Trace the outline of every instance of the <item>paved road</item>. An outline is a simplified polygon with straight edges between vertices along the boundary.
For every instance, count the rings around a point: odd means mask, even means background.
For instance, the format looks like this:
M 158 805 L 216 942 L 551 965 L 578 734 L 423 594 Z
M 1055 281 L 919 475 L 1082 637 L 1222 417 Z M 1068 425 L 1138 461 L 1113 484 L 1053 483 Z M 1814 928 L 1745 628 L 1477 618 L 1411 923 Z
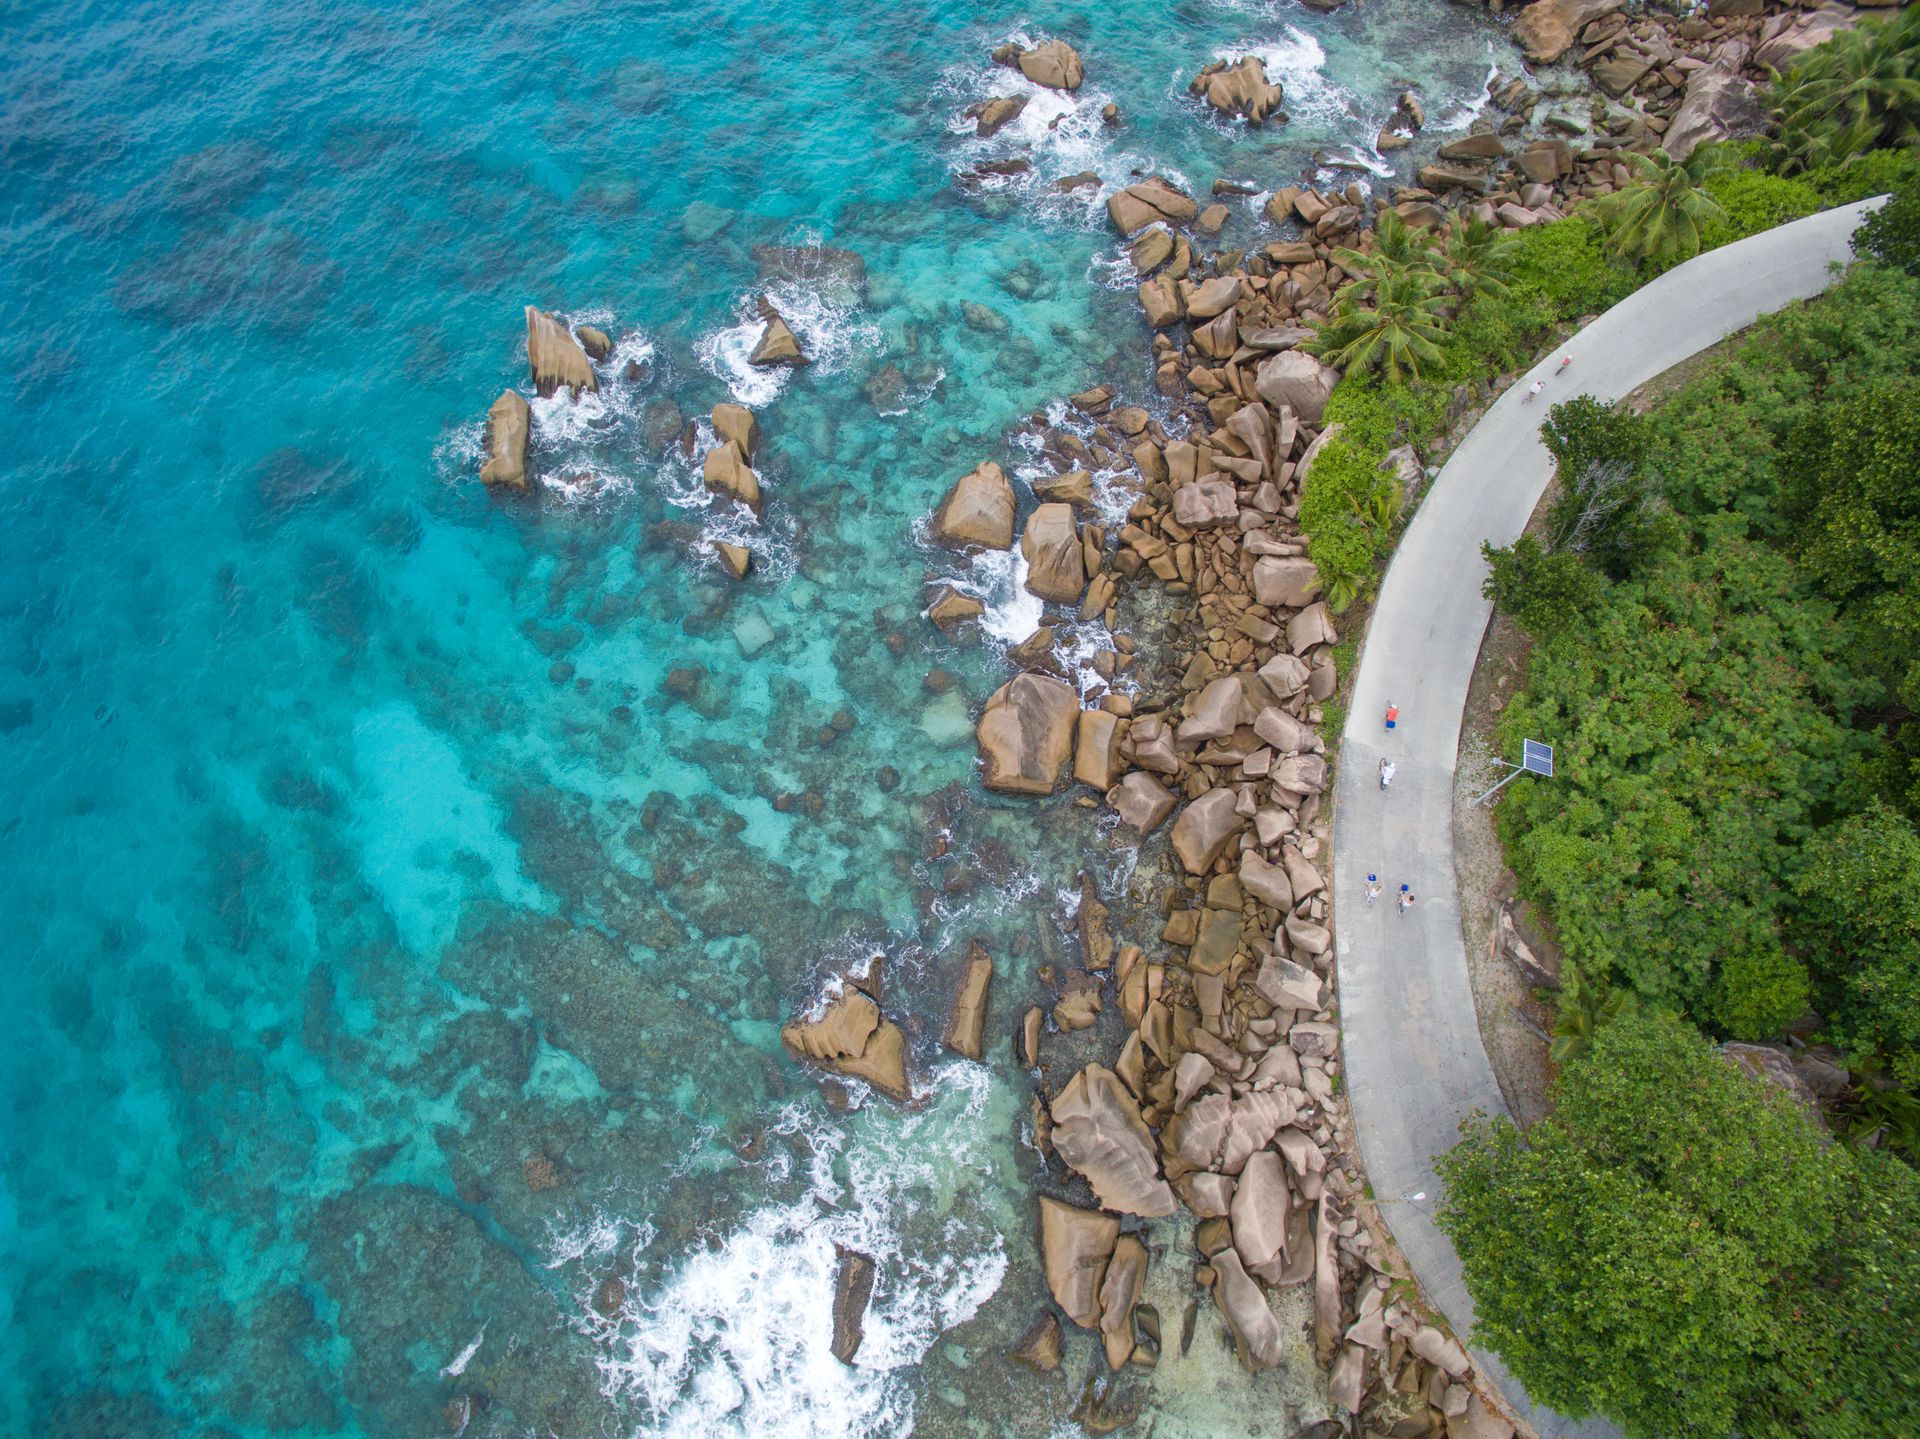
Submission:
M 1521 533 L 1550 478 L 1550 458 L 1536 430 L 1551 402 L 1584 392 L 1612 401 L 1769 311 L 1823 289 L 1869 202 L 1817 215 L 1711 252 L 1673 270 L 1599 317 L 1492 406 L 1441 471 L 1394 555 L 1368 632 L 1340 753 L 1334 843 L 1340 1002 L 1348 1085 L 1358 1141 L 1380 1207 L 1428 1297 L 1463 1334 L 1474 1313 L 1454 1249 L 1431 1221 L 1438 1192 L 1432 1161 L 1453 1144 L 1463 1115 L 1506 1112 L 1476 1025 L 1456 891 L 1451 822 L 1455 763 L 1467 690 L 1491 608 L 1482 597 L 1482 541 L 1505 546 Z M 1604 1422 L 1577 1423 L 1530 1403 L 1492 1355 L 1475 1354 L 1542 1435 L 1611 1436 L 1618 1432 Z M 1386 795 L 1377 786 L 1380 756 L 1394 758 L 1398 776 Z M 1377 871 L 1385 891 L 1373 910 L 1364 905 L 1365 875 Z M 1404 917 L 1389 900 L 1404 881 L 1418 900 Z M 1386 733 L 1382 717 L 1390 701 L 1402 710 L 1397 731 Z M 1521 403 L 1534 378 L 1547 382 L 1538 401 Z M 1563 378 L 1551 373 L 1562 352 L 1575 360 Z

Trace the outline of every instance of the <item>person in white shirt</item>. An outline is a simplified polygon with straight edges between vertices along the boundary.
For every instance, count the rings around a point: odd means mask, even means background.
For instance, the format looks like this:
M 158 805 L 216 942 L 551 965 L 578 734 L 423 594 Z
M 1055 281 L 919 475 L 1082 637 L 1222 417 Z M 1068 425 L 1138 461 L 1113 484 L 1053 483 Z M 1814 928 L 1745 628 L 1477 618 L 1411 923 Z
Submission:
M 1397 771 L 1397 766 L 1390 760 L 1383 757 L 1380 762 L 1379 773 L 1380 787 L 1384 790 L 1389 787 Z

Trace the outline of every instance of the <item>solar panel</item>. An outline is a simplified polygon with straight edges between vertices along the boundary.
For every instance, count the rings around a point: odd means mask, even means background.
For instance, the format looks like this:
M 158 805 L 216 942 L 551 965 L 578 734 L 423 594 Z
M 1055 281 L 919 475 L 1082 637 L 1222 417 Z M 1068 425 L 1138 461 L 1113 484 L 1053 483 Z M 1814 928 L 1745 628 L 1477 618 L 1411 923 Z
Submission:
M 1526 738 L 1523 743 L 1523 756 L 1522 769 L 1549 778 L 1554 775 L 1554 753 L 1552 745 Z

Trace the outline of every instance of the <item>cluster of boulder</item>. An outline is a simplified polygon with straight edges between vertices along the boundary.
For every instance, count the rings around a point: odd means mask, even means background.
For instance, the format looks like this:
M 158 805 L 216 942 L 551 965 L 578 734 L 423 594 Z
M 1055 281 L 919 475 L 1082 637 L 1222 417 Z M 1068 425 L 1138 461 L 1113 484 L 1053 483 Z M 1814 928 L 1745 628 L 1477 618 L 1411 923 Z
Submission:
M 875 958 L 864 976 L 851 980 L 815 1017 L 798 1017 L 781 1028 L 782 1042 L 796 1061 L 814 1064 L 836 1075 L 866 1082 L 877 1090 L 903 1103 L 912 1097 L 905 1032 L 880 1009 L 882 960 Z
M 702 464 L 703 482 L 709 491 L 745 506 L 757 520 L 764 511 L 763 493 L 758 474 L 753 465 L 761 438 L 757 418 L 746 407 L 724 401 L 713 408 L 710 419 L 716 442 L 704 454 Z M 714 549 L 728 573 L 737 579 L 746 577 L 752 561 L 749 548 L 726 541 L 712 541 Z
M 603 329 L 583 324 L 570 328 L 558 317 L 529 304 L 525 309 L 530 380 L 537 396 L 550 398 L 565 388 L 575 397 L 601 388 L 598 369 L 613 356 L 614 341 Z M 734 403 L 716 404 L 710 417 L 717 441 L 703 456 L 703 476 L 707 489 L 743 504 L 757 519 L 763 512 L 762 490 L 753 463 L 760 439 L 759 424 L 750 410 Z M 533 417 L 529 401 L 516 390 L 505 390 L 489 409 L 483 437 L 483 457 L 479 476 L 486 489 L 524 494 L 529 490 L 529 455 Z M 749 362 L 761 366 L 809 364 L 796 336 L 771 303 L 763 299 L 758 303 L 764 327 Z M 749 548 L 732 542 L 712 541 L 712 548 L 729 575 L 744 579 L 752 564 Z
M 1065 93 L 1079 91 L 1086 75 L 1080 54 L 1062 40 L 1052 39 L 1028 49 L 1010 42 L 991 51 L 994 63 L 1018 71 L 1031 83 Z M 963 114 L 975 122 L 975 134 L 982 139 L 997 135 L 1025 111 L 1031 98 L 1027 92 L 993 96 L 967 107 Z M 991 177 L 1024 174 L 1032 169 L 1032 162 L 1024 156 L 987 161 L 960 175 L 962 185 L 972 186 Z M 1089 172 L 1057 180 L 1055 188 L 1068 192 L 1083 185 L 1098 184 L 1098 177 Z M 1108 124 L 1118 123 L 1118 107 L 1110 102 L 1102 106 L 1101 117 Z
M 1034 1320 L 1013 1357 L 1044 1370 L 1060 1365 L 1066 1323 L 1097 1333 L 1110 1369 L 1153 1365 L 1161 1349 L 1159 1315 L 1140 1301 L 1149 1260 L 1140 1224 L 1191 1211 L 1195 1269 L 1250 1369 L 1278 1364 L 1285 1340 L 1267 1294 L 1290 1285 L 1312 1285 L 1315 1352 L 1328 1369 L 1331 1407 L 1353 1415 L 1372 1403 L 1396 1438 L 1511 1436 L 1513 1427 L 1477 1389 L 1466 1352 L 1408 1302 L 1389 1301 L 1388 1261 L 1359 1188 L 1342 1097 L 1323 795 L 1331 778 L 1318 727 L 1336 687 L 1335 628 L 1296 522 L 1302 485 L 1327 438 L 1325 406 L 1339 375 L 1301 349 L 1348 277 L 1334 252 L 1370 246 L 1370 196 L 1357 184 L 1335 192 L 1288 185 L 1272 195 L 1266 210 L 1293 238 L 1205 255 L 1196 237 L 1219 232 L 1227 213 L 1152 175 L 1108 196 L 1109 219 L 1130 244 L 1165 413 L 1119 403 L 1105 386 L 1072 398 L 1091 436 L 1047 434 L 1043 448 L 1060 472 L 1034 481 L 1030 511 L 991 460 L 958 479 L 931 521 L 935 541 L 961 549 L 1022 547 L 1031 591 L 1079 618 L 1116 626 L 1123 586 L 1149 576 L 1175 598 L 1172 625 L 1186 660 L 1168 695 L 1126 696 L 1111 687 L 1137 656 L 1122 633 L 1087 706 L 1057 668 L 1049 625 L 1008 655 L 1020 671 L 989 698 L 976 725 L 983 785 L 1001 793 L 1042 795 L 1079 783 L 1142 835 L 1168 826 L 1174 889 L 1154 950 L 1115 940 L 1108 908 L 1083 876 L 1078 967 L 1052 975 L 1053 1001 L 1028 1009 L 1014 1035 L 1017 1054 L 1036 1073 L 1035 1138 L 1089 1198 L 1040 1197 L 1039 1239 L 1053 1310 Z M 1525 78 L 1496 77 L 1490 117 L 1449 142 L 1386 200 L 1410 224 L 1436 230 L 1470 214 L 1509 229 L 1545 222 L 1632 182 L 1622 152 L 1666 146 L 1676 154 L 1758 126 L 1753 81 L 1847 23 L 1851 9 L 1787 9 L 1766 0 L 1715 0 L 1693 17 L 1626 13 L 1621 0 L 1534 0 L 1514 29 L 1534 60 L 1583 63 L 1616 104 L 1594 106 L 1594 123 L 1550 112 Z M 1283 117 L 1280 89 L 1254 58 L 1203 68 L 1190 88 L 1218 112 L 1253 122 Z M 1052 1038 L 1086 1030 L 1117 1009 L 1125 1037 L 1116 1054 L 1052 1073 Z M 1139 494 L 1121 527 L 1080 523 L 1095 471 L 1120 477 Z M 1408 145 L 1426 122 L 1419 96 L 1406 92 L 1378 138 L 1381 151 Z M 981 615 L 980 602 L 950 587 L 935 597 L 928 617 L 951 633 Z M 975 116 L 985 135 L 1019 112 L 996 100 Z M 1423 475 L 1409 454 L 1397 463 L 1410 496 Z M 1248 191 L 1222 179 L 1215 197 Z
M 524 309 L 531 384 L 540 397 L 549 398 L 565 387 L 576 397 L 582 391 L 596 392 L 600 385 L 592 362 L 610 357 L 613 342 L 602 330 L 584 325 L 571 332 L 559 318 L 528 304 Z M 488 489 L 526 493 L 529 487 L 528 462 L 532 420 L 530 404 L 520 393 L 510 389 L 501 394 L 488 410 L 480 479 Z
M 1165 414 L 1117 402 L 1106 386 L 1071 397 L 1090 434 L 1046 433 L 1041 449 L 1061 472 L 1035 481 L 1028 515 L 1001 467 L 988 460 L 957 479 L 930 522 L 931 539 L 960 549 L 1023 549 L 1029 589 L 1078 618 L 1116 627 L 1122 584 L 1158 582 L 1175 602 L 1173 637 L 1185 656 L 1166 696 L 1134 698 L 1111 687 L 1136 657 L 1122 633 L 1087 707 L 1054 666 L 1049 626 L 1008 655 L 1020 671 L 989 698 L 976 725 L 983 785 L 1001 793 L 1045 795 L 1070 782 L 1087 786 L 1126 826 L 1169 834 L 1175 885 L 1154 950 L 1115 939 L 1111 911 L 1085 876 L 1077 912 L 1080 964 L 1052 975 L 1053 1000 L 1026 1012 L 1014 1036 L 1019 1060 L 1036 1072 L 1035 1139 L 1066 1176 L 1084 1181 L 1091 1203 L 1046 1194 L 1038 1200 L 1039 1241 L 1053 1309 L 1035 1319 L 1013 1357 L 1041 1369 L 1060 1365 L 1066 1324 L 1096 1332 L 1110 1370 L 1153 1366 L 1161 1350 L 1160 1316 L 1141 1299 L 1150 1257 L 1138 1225 L 1188 1209 L 1193 1217 L 1193 1271 L 1252 1370 L 1280 1364 L 1287 1341 L 1267 1295 L 1292 1285 L 1312 1285 L 1315 1351 L 1329 1369 L 1332 1407 L 1351 1414 L 1384 1397 L 1408 1436 L 1512 1433 L 1472 1388 L 1465 1352 L 1407 1306 L 1388 1302 L 1387 1256 L 1366 1225 L 1340 1089 L 1324 794 L 1331 779 L 1318 726 L 1336 684 L 1336 631 L 1296 522 L 1301 484 L 1329 433 L 1323 416 L 1338 374 L 1299 348 L 1344 277 L 1331 251 L 1361 229 L 1361 195 L 1322 205 L 1301 239 L 1203 258 L 1187 230 L 1203 228 L 1200 206 L 1167 180 L 1151 176 L 1110 197 L 1110 219 L 1134 244 Z M 1126 1036 L 1115 1055 L 1054 1075 L 1056 1038 L 1090 1028 L 1116 1010 Z M 1075 515 L 1091 495 L 1091 470 L 1114 476 L 1139 496 L 1113 534 Z M 949 587 L 935 598 L 928 617 L 950 631 L 979 616 L 979 602 Z
M 1857 21 L 1855 6 L 1836 2 L 1809 6 L 1774 0 L 1710 0 L 1706 6 L 1679 13 L 1628 6 L 1624 0 L 1532 0 L 1515 17 L 1512 35 L 1533 62 L 1578 64 L 1614 104 L 1596 107 L 1597 134 L 1575 117 L 1549 113 L 1545 126 L 1582 143 L 1550 162 L 1536 146 L 1513 146 L 1514 182 L 1557 186 L 1561 205 L 1611 192 L 1632 178 L 1618 152 L 1660 149 L 1684 159 L 1702 142 L 1745 138 L 1761 132 L 1767 116 L 1758 89 L 1800 56 Z M 1487 131 L 1511 140 L 1527 126 L 1541 98 L 1522 78 L 1496 80 L 1493 98 L 1506 117 Z M 1486 190 L 1495 182 L 1481 169 L 1459 187 Z M 1483 157 L 1495 161 L 1511 158 L 1503 145 L 1502 153 Z

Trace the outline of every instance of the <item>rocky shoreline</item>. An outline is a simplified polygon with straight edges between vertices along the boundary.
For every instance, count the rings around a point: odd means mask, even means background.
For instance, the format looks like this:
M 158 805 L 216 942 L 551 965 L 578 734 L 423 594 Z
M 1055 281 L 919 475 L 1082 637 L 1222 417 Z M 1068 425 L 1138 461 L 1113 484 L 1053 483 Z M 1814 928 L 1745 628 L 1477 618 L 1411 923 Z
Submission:
M 1301 349 L 1347 277 L 1337 254 L 1367 250 L 1381 208 L 1424 230 L 1480 220 L 1510 230 L 1547 222 L 1628 182 L 1622 152 L 1692 147 L 1759 128 L 1758 80 L 1852 20 L 1851 8 L 1783 9 L 1752 0 L 1716 0 L 1701 16 L 1627 15 L 1620 0 L 1536 0 L 1515 19 L 1514 35 L 1534 63 L 1580 65 L 1600 91 L 1580 114 L 1564 82 L 1496 75 L 1485 114 L 1380 198 L 1362 188 L 1277 187 L 1263 209 L 1280 234 L 1256 249 L 1207 250 L 1246 185 L 1221 176 L 1208 203 L 1163 176 L 1144 176 L 1107 197 L 1108 220 L 1127 244 L 1153 357 L 1154 411 L 1098 384 L 1069 398 L 1074 425 L 1032 422 L 1048 472 L 1019 494 L 1000 465 L 986 458 L 958 477 L 929 520 L 929 541 L 967 556 L 1016 548 L 1025 589 L 1049 608 L 1040 626 L 1007 654 L 1018 671 L 988 698 L 975 726 L 982 786 L 1005 796 L 1047 796 L 1068 788 L 1141 839 L 1168 830 L 1167 872 L 1136 880 L 1144 905 L 1079 877 L 1077 965 L 1042 972 L 1053 993 L 1012 1025 L 1013 1052 L 1033 1076 L 1031 1136 L 1052 1177 L 1035 1199 L 1035 1233 L 1053 1309 L 1036 1315 L 1010 1357 L 1044 1373 L 1066 1364 L 1071 1326 L 1094 1335 L 1108 1378 L 1089 1384 L 1074 1417 L 1093 1433 L 1123 1428 L 1139 1411 L 1121 1381 L 1192 1337 L 1200 1305 L 1210 1303 L 1250 1371 L 1280 1365 L 1287 1344 L 1269 1295 L 1309 1285 L 1313 1353 L 1324 1372 L 1327 1417 L 1302 1432 L 1323 1439 L 1358 1423 L 1399 1438 L 1503 1439 L 1516 1425 L 1459 1344 L 1422 1306 L 1369 1199 L 1342 1090 L 1324 726 L 1339 687 L 1338 632 L 1297 522 L 1302 487 L 1330 435 L 1325 406 L 1341 375 Z M 880 962 L 780 1033 L 791 1056 L 906 1103 L 913 1096 L 906 1031 L 887 1013 Z M 526 308 L 530 377 L 540 396 L 594 389 L 608 337 Z M 761 516 L 757 419 L 744 406 L 720 404 L 700 464 L 707 489 Z M 1203 65 L 1189 89 L 1220 117 L 1283 125 L 1285 96 L 1255 56 Z M 956 964 L 944 1047 L 977 1061 L 989 1042 L 993 957 L 976 941 Z M 530 406 L 510 390 L 489 410 L 481 481 L 499 493 L 527 493 Z M 853 1363 L 875 1265 L 852 1250 L 840 1255 L 834 1353 Z M 993 54 L 1038 86 L 1077 91 L 1087 66 L 1062 40 Z M 1194 1292 L 1175 1337 L 1143 1296 L 1151 1266 L 1187 1263 Z M 986 613 L 980 598 L 945 584 L 923 613 L 947 637 L 963 641 Z M 755 366 L 809 362 L 784 319 L 764 302 Z M 1408 147 L 1426 125 L 1420 96 L 1405 92 L 1376 143 L 1381 153 Z M 983 138 L 1016 120 L 1026 100 L 1009 94 L 968 109 Z M 1056 643 L 1063 628 L 1092 625 L 1107 635 L 1080 671 Z M 1410 450 L 1393 456 L 1406 501 L 1416 500 L 1425 472 Z M 1155 1220 L 1191 1223 L 1189 1253 L 1171 1253 Z M 749 573 L 749 547 L 711 542 L 735 579 Z M 1123 524 L 1101 519 L 1116 486 L 1129 498 Z
M 1129 244 L 1166 415 L 1118 403 L 1105 385 L 1071 397 L 1092 435 L 1047 434 L 1044 448 L 1061 472 L 1038 480 L 1020 541 L 1029 590 L 1073 620 L 1116 626 L 1134 584 L 1164 588 L 1166 629 L 1147 640 L 1180 656 L 1145 699 L 1111 687 L 1136 657 L 1133 637 L 1119 632 L 1088 709 L 1061 675 L 1047 625 L 1008 655 L 1023 670 L 989 698 L 977 728 L 983 786 L 1007 794 L 1051 794 L 1070 775 L 1143 839 L 1172 818 L 1156 953 L 1117 935 L 1112 909 L 1081 876 L 1079 969 L 1055 974 L 1055 1004 L 1026 1011 L 1013 1042 L 1034 1077 L 1033 1140 L 1070 1196 L 1084 1179 L 1095 1204 L 1037 1194 L 1038 1243 L 1051 1296 L 1070 1324 L 1095 1333 L 1110 1372 L 1155 1365 L 1164 1339 L 1159 1314 L 1140 1302 L 1154 1220 L 1190 1215 L 1192 1287 L 1209 1298 L 1250 1371 L 1281 1363 L 1282 1333 L 1268 1294 L 1311 1284 L 1313 1353 L 1324 1369 L 1329 1417 L 1301 1432 L 1330 1436 L 1357 1424 L 1404 1439 L 1513 1436 L 1519 1426 L 1460 1345 L 1422 1306 L 1367 1195 L 1343 1097 L 1327 854 L 1325 707 L 1337 692 L 1336 629 L 1297 523 L 1301 487 L 1328 436 L 1323 411 L 1339 375 L 1300 349 L 1346 277 L 1335 252 L 1370 248 L 1369 197 L 1356 183 L 1337 193 L 1283 186 L 1266 202 L 1267 217 L 1295 234 L 1253 251 L 1198 252 L 1227 216 L 1155 175 L 1109 196 L 1108 217 Z M 1529 138 L 1543 95 L 1521 77 L 1496 76 L 1488 90 L 1493 110 L 1379 202 L 1419 229 L 1479 220 L 1509 230 L 1547 222 L 1630 181 L 1620 152 L 1662 148 L 1681 158 L 1701 143 L 1755 134 L 1764 122 L 1757 84 L 1852 19 L 1851 9 L 1783 10 L 1732 0 L 1695 17 L 1627 16 L 1619 0 L 1535 0 L 1514 24 L 1530 60 L 1578 63 L 1598 87 L 1588 123 L 1556 112 Z M 999 467 L 986 462 L 958 480 L 934 519 L 933 535 L 947 545 L 1009 548 L 1017 503 Z M 1190 89 L 1223 116 L 1284 123 L 1283 94 L 1252 57 L 1204 67 Z M 1116 535 L 1074 518 L 1090 464 L 1130 475 L 1138 495 Z M 1012 1357 L 1042 1371 L 1063 1363 L 1062 1325 L 1051 1309 L 1035 1318 Z M 1136 1411 L 1093 1384 L 1076 1416 L 1095 1433 L 1124 1426 Z M 1123 1020 L 1119 1047 L 1090 1059 L 1072 1036 L 1092 1026 L 1110 997 Z M 1419 95 L 1405 93 L 1378 141 L 1380 151 L 1402 148 L 1425 123 Z M 975 618 L 972 601 L 947 588 L 927 612 L 947 632 Z M 1393 457 L 1408 503 L 1425 475 L 1407 451 Z
M 1085 1182 L 1098 1207 L 1043 1193 L 1037 1200 L 1041 1257 L 1053 1299 L 1071 1324 L 1096 1332 L 1110 1373 L 1154 1365 L 1162 1344 L 1190 1340 L 1196 1315 L 1189 1309 L 1175 1342 L 1138 1300 L 1153 1252 L 1133 1222 L 1190 1213 L 1194 1293 L 1207 1296 L 1252 1371 L 1280 1364 L 1286 1341 L 1267 1292 L 1311 1285 L 1313 1343 L 1333 1413 L 1404 1421 L 1416 1395 L 1440 1418 L 1501 1434 L 1496 1400 L 1477 1391 L 1465 1351 L 1417 1309 L 1367 1203 L 1341 1090 L 1323 797 L 1330 779 L 1321 728 L 1337 685 L 1336 632 L 1295 520 L 1337 373 L 1295 347 L 1339 280 L 1332 250 L 1354 236 L 1360 205 L 1323 205 L 1311 191 L 1280 192 L 1274 208 L 1319 208 L 1317 237 L 1276 242 L 1255 255 L 1200 258 L 1184 228 L 1200 218 L 1198 202 L 1157 177 L 1113 194 L 1107 210 L 1116 231 L 1132 240 L 1166 415 L 1119 403 L 1105 386 L 1071 397 L 1089 437 L 1051 430 L 1042 446 L 1062 473 L 1041 480 L 1019 539 L 1030 591 L 1062 609 L 1056 624 L 1104 620 L 1149 607 L 1168 615 L 1150 646 L 1175 652 L 1135 698 L 1105 683 L 1133 669 L 1136 641 L 1120 632 L 1091 708 L 1064 677 L 1048 624 L 1009 655 L 1024 668 L 988 700 L 977 729 L 983 785 L 1006 794 L 1050 794 L 1069 772 L 1142 839 L 1166 826 L 1174 862 L 1152 910 L 1116 922 L 1114 905 L 1083 875 L 1077 915 L 1080 966 L 1054 975 L 1054 1003 L 1026 1011 L 1013 1042 L 1035 1076 L 1034 1143 Z M 968 547 L 1010 548 L 1017 504 L 1000 467 L 986 462 L 957 481 L 932 522 L 936 539 Z M 1136 497 L 1115 534 L 1052 495 L 1085 489 L 1084 466 L 1131 474 Z M 1051 1310 L 1035 1319 L 1014 1357 L 1042 1370 L 1061 1364 L 1062 1332 Z M 1087 1058 L 1086 1032 L 1111 1005 L 1122 1023 L 1119 1049 Z M 928 610 L 947 629 L 974 617 L 950 588 Z M 1094 1428 L 1126 1417 L 1125 1401 L 1081 1416 Z M 1162 332 L 1185 325 L 1184 346 Z

